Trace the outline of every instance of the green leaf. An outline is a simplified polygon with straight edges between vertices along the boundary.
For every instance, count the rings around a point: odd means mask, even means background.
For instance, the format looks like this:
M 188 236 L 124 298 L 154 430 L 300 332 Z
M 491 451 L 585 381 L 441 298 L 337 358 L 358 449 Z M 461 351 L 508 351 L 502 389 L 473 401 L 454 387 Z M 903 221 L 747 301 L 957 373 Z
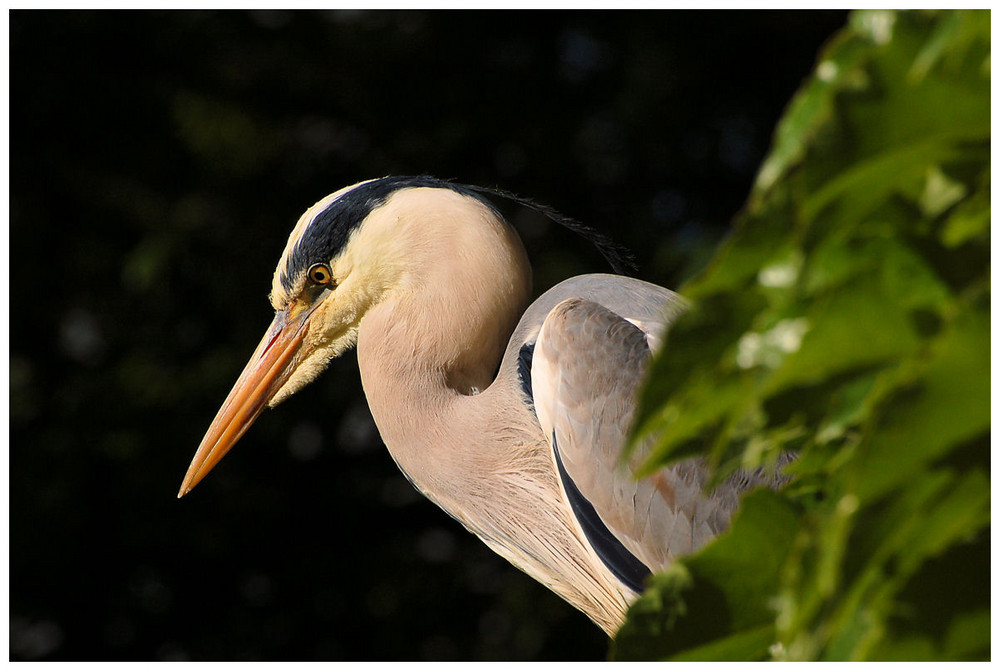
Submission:
M 989 568 L 990 304 L 990 13 L 982 11 L 900 12 L 854 12 L 849 25 L 820 55 L 815 73 L 791 102 L 733 235 L 699 277 L 682 289 L 694 305 L 674 326 L 652 366 L 640 403 L 632 449 L 646 449 L 645 474 L 688 456 L 702 456 L 714 470 L 713 484 L 735 469 L 772 465 L 784 451 L 797 453 L 784 490 L 750 494 L 728 533 L 654 577 L 615 640 L 615 655 L 622 659 L 981 659 L 989 657 Z
M 775 636 L 774 625 L 768 624 L 759 627 L 738 632 L 728 636 L 714 640 L 702 646 L 687 649 L 667 658 L 667 661 L 704 661 L 761 659 L 765 657 L 765 652 L 769 652 L 774 644 Z
M 857 458 L 852 475 L 858 495 L 865 499 L 872 499 L 916 474 L 931 460 L 940 457 L 948 450 L 989 431 L 990 422 L 990 387 L 989 382 L 990 344 L 989 323 L 986 317 L 964 313 L 938 342 L 918 382 L 908 387 L 888 403 L 876 425 L 870 428 L 871 436 Z
M 942 243 L 949 248 L 954 248 L 988 234 L 989 230 L 991 207 L 990 209 L 988 182 L 984 187 L 980 189 L 974 196 L 958 206 L 947 220 L 942 230 Z
M 777 575 L 795 537 L 797 526 L 796 512 L 790 504 L 768 490 L 760 490 L 748 496 L 733 528 L 698 554 L 675 564 L 662 574 L 654 576 L 648 590 L 632 607 L 629 620 L 616 636 L 613 657 L 623 660 L 635 659 L 702 658 L 707 654 L 721 655 L 715 659 L 764 659 L 773 643 L 774 594 L 777 590 Z

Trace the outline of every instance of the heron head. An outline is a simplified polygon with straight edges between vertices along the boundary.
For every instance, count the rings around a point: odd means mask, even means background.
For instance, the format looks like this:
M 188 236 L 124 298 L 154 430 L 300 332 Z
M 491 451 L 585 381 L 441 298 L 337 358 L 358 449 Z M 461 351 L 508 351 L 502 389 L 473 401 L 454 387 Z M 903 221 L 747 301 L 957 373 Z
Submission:
M 274 319 L 208 430 L 188 470 L 178 496 L 186 494 L 216 465 L 267 406 L 275 406 L 315 379 L 333 358 L 355 345 L 361 320 L 368 310 L 392 291 L 405 291 L 414 278 L 413 269 L 420 264 L 421 237 L 427 235 L 411 200 L 393 198 L 402 191 L 422 187 L 434 187 L 435 198 L 466 198 L 471 195 L 447 182 L 425 177 L 386 177 L 357 184 L 329 195 L 307 210 L 300 218 L 292 232 L 274 274 L 270 299 L 275 312 Z M 476 200 L 480 208 L 486 203 Z

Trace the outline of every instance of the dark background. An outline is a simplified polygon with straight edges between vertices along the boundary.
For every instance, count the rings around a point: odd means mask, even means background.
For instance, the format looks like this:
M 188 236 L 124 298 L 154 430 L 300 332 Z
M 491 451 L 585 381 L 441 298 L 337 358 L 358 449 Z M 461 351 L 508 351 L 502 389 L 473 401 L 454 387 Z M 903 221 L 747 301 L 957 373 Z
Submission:
M 319 381 L 262 418 L 208 479 L 181 502 L 175 494 L 200 438 L 271 318 L 267 297 L 274 265 L 300 212 L 345 184 L 385 174 L 428 174 L 516 191 L 594 225 L 635 250 L 641 277 L 674 287 L 702 266 L 743 202 L 786 102 L 814 64 L 819 47 L 847 20 L 842 12 L 223 12 L 14 12 L 10 13 L 10 395 L 10 656 L 14 659 L 128 660 L 133 659 L 602 659 L 608 640 L 587 618 L 513 568 L 410 489 L 382 447 L 365 405 L 353 354 L 336 361 Z M 536 293 L 570 274 L 607 269 L 587 245 L 529 213 L 508 210 L 536 265 Z

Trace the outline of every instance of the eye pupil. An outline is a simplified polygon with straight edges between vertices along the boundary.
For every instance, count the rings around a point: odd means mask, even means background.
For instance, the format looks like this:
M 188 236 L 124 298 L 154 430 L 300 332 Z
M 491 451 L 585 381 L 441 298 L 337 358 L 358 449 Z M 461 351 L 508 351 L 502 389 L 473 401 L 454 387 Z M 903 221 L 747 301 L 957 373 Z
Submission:
M 309 278 L 314 282 L 318 284 L 329 284 L 332 278 L 332 275 L 328 268 L 323 264 L 317 264 L 310 269 L 309 274 Z

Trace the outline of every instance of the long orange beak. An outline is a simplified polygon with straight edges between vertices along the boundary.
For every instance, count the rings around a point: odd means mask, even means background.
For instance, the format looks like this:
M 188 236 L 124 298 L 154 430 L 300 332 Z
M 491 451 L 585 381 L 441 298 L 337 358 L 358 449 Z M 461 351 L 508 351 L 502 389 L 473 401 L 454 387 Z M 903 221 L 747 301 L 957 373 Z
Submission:
M 291 375 L 299 361 L 303 359 L 301 347 L 312 310 L 307 310 L 291 319 L 285 311 L 278 313 L 207 431 L 189 467 L 178 494 L 178 499 L 192 490 L 237 442 Z

